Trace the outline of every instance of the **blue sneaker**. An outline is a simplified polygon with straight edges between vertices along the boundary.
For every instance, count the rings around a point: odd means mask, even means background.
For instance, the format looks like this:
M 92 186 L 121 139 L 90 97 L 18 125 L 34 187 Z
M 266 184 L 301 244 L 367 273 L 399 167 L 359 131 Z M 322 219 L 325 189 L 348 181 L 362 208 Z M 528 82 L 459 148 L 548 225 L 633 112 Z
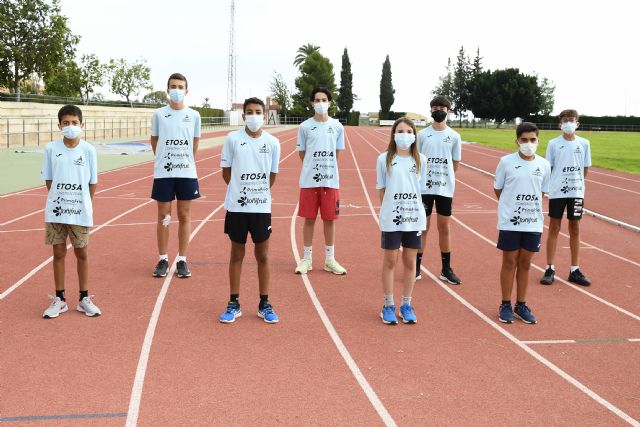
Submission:
M 394 325 L 398 323 L 397 320 L 395 313 L 395 305 L 390 305 L 392 306 L 383 306 L 380 316 L 381 316 L 383 323 L 388 324 Z
M 510 324 L 513 323 L 514 317 L 514 313 L 512 308 L 511 303 L 505 303 L 500 305 L 499 310 L 499 319 L 501 322 Z
M 278 323 L 279 319 L 277 315 L 273 310 L 273 309 L 272 305 L 268 302 L 266 302 L 262 309 L 259 309 L 258 313 L 258 317 L 262 318 L 266 323 Z
M 234 323 L 235 319 L 242 316 L 242 312 L 238 303 L 230 301 L 227 306 L 226 311 L 220 315 L 219 320 L 223 323 Z
M 405 304 L 403 304 L 400 308 L 400 316 L 403 320 L 403 323 L 408 324 L 413 324 L 417 323 L 417 319 L 414 312 L 414 308 L 412 306 Z
M 515 316 L 524 322 L 528 324 L 536 324 L 538 319 L 532 314 L 530 309 L 523 302 L 522 304 L 518 303 L 515 307 Z

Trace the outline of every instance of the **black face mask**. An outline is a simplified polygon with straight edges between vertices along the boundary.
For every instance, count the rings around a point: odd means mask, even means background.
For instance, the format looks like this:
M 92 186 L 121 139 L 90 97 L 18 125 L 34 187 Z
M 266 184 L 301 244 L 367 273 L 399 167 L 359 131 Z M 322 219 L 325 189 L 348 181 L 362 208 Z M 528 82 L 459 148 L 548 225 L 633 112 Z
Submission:
M 431 113 L 431 118 L 432 116 L 433 120 L 439 123 L 444 121 L 447 118 L 448 114 L 446 111 L 442 110 L 436 110 Z

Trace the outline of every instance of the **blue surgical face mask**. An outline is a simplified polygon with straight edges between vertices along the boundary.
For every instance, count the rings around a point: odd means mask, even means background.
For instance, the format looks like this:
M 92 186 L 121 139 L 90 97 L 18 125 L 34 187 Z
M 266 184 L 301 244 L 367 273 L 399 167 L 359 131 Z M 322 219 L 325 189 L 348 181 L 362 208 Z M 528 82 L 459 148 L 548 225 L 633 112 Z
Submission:
M 184 99 L 185 94 L 184 90 L 178 89 L 170 89 L 169 94 L 170 100 L 174 103 L 179 103 L 183 101 Z
M 79 126 L 69 125 L 71 126 L 62 127 L 61 132 L 65 138 L 70 139 L 75 139 L 80 136 L 82 132 L 82 128 Z
M 404 150 L 408 150 L 415 141 L 415 135 L 411 133 L 394 133 L 394 140 L 398 148 Z

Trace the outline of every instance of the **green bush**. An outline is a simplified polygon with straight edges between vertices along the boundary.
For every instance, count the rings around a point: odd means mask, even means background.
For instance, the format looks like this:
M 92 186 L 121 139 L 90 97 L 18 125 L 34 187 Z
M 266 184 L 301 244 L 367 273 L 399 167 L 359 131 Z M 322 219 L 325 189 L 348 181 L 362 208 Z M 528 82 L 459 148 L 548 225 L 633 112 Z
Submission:
M 193 106 L 189 108 L 191 108 L 194 110 L 198 111 L 200 114 L 201 118 L 214 117 L 224 117 L 224 110 L 216 108 L 212 108 L 194 107 Z

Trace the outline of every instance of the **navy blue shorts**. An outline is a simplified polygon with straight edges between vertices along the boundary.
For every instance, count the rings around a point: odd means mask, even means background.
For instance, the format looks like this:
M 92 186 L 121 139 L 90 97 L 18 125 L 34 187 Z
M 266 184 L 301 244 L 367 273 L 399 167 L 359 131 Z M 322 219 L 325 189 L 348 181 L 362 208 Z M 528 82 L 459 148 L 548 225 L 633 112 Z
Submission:
M 503 230 L 499 230 L 499 236 L 497 246 L 498 249 L 505 251 L 514 251 L 522 248 L 530 252 L 539 252 L 541 241 L 541 237 L 542 233 L 536 232 L 523 232 Z
M 582 216 L 584 204 L 584 199 L 580 198 L 555 198 L 549 200 L 549 216 L 552 218 L 561 219 L 566 208 L 566 215 L 568 220 L 580 220 Z
M 261 243 L 268 240 L 272 231 L 271 222 L 271 213 L 255 213 L 233 212 L 227 211 L 224 224 L 224 231 L 229 237 L 231 241 L 241 244 L 246 244 L 248 233 L 251 233 L 251 238 L 254 243 Z
M 155 178 L 153 184 L 151 198 L 159 202 L 170 202 L 175 199 L 180 200 L 193 200 L 200 197 L 198 179 L 194 178 Z
M 392 250 L 401 248 L 400 246 L 411 249 L 421 249 L 421 241 L 422 231 L 412 231 L 408 232 L 398 231 L 396 232 L 381 232 L 381 245 L 382 249 Z
M 423 205 L 425 210 L 426 216 L 430 216 L 432 212 L 434 203 L 435 203 L 437 214 L 444 216 L 452 216 L 452 198 L 438 195 L 426 194 L 421 195 Z

